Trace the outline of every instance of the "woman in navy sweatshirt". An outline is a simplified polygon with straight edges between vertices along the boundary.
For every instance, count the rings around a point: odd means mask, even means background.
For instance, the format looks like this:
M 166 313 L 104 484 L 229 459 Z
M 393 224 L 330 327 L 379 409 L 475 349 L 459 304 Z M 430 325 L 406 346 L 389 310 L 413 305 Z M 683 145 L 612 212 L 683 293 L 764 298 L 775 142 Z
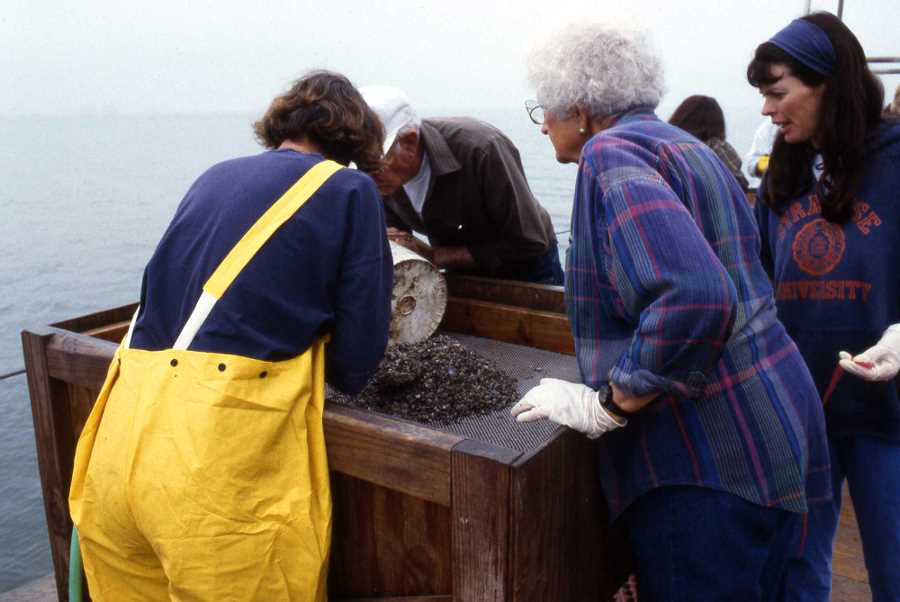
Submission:
M 896 376 L 900 360 L 900 193 L 900 122 L 882 119 L 883 87 L 868 69 L 862 47 L 849 29 L 831 13 L 817 13 L 794 21 L 757 49 L 747 72 L 748 81 L 764 95 L 763 113 L 780 127 L 756 210 L 763 242 L 762 253 L 774 283 L 779 317 L 803 354 L 825 404 L 832 469 L 834 499 L 810 505 L 807 553 L 821 569 L 808 591 L 816 599 L 828 599 L 832 545 L 840 511 L 842 485 L 846 478 L 858 519 L 874 601 L 900 600 L 900 510 L 900 393 Z

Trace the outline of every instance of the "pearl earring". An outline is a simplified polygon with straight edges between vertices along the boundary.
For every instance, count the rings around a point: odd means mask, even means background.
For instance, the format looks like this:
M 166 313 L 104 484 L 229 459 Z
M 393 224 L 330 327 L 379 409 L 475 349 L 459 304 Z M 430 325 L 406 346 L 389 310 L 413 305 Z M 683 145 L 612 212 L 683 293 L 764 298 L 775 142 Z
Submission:
M 586 133 L 586 129 L 582 127 L 582 128 L 579 129 L 579 133 L 581 134 L 585 134 Z

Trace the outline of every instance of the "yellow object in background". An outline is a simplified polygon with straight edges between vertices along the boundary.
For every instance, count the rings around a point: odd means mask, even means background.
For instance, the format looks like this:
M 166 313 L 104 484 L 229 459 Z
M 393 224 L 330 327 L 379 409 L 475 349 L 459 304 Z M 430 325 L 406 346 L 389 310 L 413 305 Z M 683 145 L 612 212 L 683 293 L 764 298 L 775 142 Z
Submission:
M 761 177 L 765 173 L 768 168 L 770 158 L 768 154 L 759 158 L 757 162 L 755 167 L 756 175 Z

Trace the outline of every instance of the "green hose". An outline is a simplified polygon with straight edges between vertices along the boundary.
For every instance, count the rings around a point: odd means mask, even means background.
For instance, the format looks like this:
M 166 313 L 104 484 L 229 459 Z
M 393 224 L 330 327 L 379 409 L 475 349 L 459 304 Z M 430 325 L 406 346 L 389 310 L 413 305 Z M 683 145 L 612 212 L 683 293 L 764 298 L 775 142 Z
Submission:
M 82 602 L 83 598 L 82 591 L 82 570 L 83 568 L 77 529 L 73 526 L 70 546 L 69 569 L 68 582 L 69 602 Z

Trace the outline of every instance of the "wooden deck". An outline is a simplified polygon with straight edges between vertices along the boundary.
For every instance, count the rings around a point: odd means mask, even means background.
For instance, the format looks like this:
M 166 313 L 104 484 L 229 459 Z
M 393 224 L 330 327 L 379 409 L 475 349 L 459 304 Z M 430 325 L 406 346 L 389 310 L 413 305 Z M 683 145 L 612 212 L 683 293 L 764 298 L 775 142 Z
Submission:
M 832 602 L 859 602 L 871 600 L 871 593 L 869 589 L 862 548 L 855 512 L 845 486 L 843 493 L 842 511 L 834 549 L 833 562 Z

